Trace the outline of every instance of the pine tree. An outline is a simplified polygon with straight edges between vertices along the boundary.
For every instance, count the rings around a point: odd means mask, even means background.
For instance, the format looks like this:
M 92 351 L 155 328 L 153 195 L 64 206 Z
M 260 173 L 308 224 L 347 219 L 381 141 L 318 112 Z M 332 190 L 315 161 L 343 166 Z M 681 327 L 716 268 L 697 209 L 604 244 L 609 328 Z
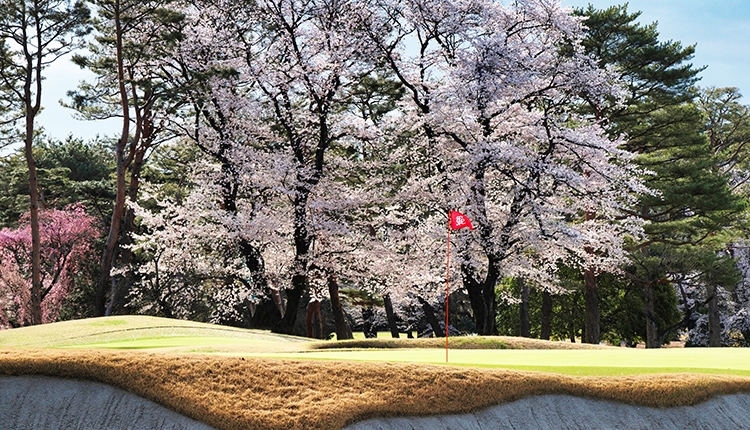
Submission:
M 714 174 L 715 159 L 702 131 L 700 114 L 693 103 L 696 96 L 694 88 L 699 71 L 690 62 L 695 46 L 684 47 L 676 41 L 660 42 L 656 23 L 644 26 L 635 22 L 640 13 L 628 13 L 627 6 L 616 6 L 600 11 L 590 6 L 585 10 L 579 10 L 575 13 L 585 17 L 584 24 L 590 29 L 583 44 L 588 52 L 597 56 L 602 67 L 615 66 L 625 86 L 625 99 L 621 105 L 612 104 L 610 109 L 597 111 L 595 115 L 607 122 L 609 133 L 614 136 L 626 135 L 628 149 L 639 154 L 638 163 L 651 172 L 646 177 L 646 183 L 657 194 L 642 196 L 638 209 L 633 213 L 649 223 L 644 227 L 649 239 L 640 243 L 634 243 L 631 249 L 631 263 L 626 269 L 628 276 L 643 290 L 647 347 L 659 347 L 677 326 L 666 323 L 659 324 L 654 305 L 654 288 L 660 284 L 669 284 L 682 259 L 696 253 L 714 252 L 721 241 L 716 235 L 731 225 L 744 208 L 738 198 L 732 195 L 725 179 Z M 710 273 L 705 267 L 700 273 Z
M 75 55 L 74 62 L 98 74 L 97 84 L 83 83 L 77 92 L 68 93 L 73 97 L 72 105 L 84 118 L 93 119 L 122 117 L 122 128 L 115 146 L 114 155 L 117 173 L 114 209 L 102 257 L 100 278 L 97 284 L 95 310 L 97 316 L 109 314 L 122 308 L 128 283 L 111 283 L 110 271 L 117 260 L 118 247 L 123 242 L 127 243 L 133 227 L 134 213 L 125 208 L 126 197 L 132 202 L 136 202 L 140 181 L 141 172 L 146 154 L 158 141 L 159 135 L 164 132 L 164 112 L 173 112 L 176 101 L 170 98 L 171 88 L 159 61 L 171 52 L 180 36 L 180 24 L 184 18 L 183 14 L 173 11 L 174 0 L 131 1 L 127 0 L 101 0 L 97 2 L 99 16 L 96 22 L 97 36 L 94 43 L 88 45 L 90 56 Z M 121 261 L 128 265 L 132 257 L 125 247 Z M 106 306 L 106 294 L 111 285 L 115 286 L 110 295 L 110 304 Z

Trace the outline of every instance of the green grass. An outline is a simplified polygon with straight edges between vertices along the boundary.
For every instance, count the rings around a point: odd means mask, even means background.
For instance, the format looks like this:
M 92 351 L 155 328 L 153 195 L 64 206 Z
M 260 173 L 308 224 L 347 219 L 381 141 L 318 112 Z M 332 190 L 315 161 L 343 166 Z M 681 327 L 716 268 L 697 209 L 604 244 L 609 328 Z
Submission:
M 243 329 L 177 320 L 139 316 L 127 316 L 72 321 L 10 330 L 0 331 L 0 347 L 23 348 L 111 349 L 220 354 L 230 356 L 323 360 L 369 361 L 436 364 L 446 364 L 443 339 L 394 339 L 387 338 L 347 341 L 312 342 L 308 339 L 272 334 L 266 331 Z M 655 350 L 616 348 L 582 349 L 536 349 L 541 348 L 568 348 L 570 344 L 508 338 L 458 337 L 449 339 L 456 348 L 484 348 L 480 349 L 450 349 L 449 354 L 449 365 L 541 371 L 571 375 L 600 376 L 612 376 L 657 373 L 693 373 L 750 376 L 750 348 L 674 348 Z
M 198 336 L 178 336 L 176 337 L 167 337 L 145 338 L 134 340 L 127 340 L 71 345 L 58 347 L 68 349 L 147 349 L 170 348 L 235 345 L 246 345 L 250 346 L 265 342 L 248 339 L 214 337 Z
M 720 374 L 750 376 L 750 348 L 676 348 L 653 350 L 617 348 L 608 349 L 578 350 L 450 350 L 448 356 L 449 364 L 453 365 L 540 371 L 581 376 L 611 376 L 660 373 L 687 373 Z M 311 351 L 292 354 L 248 354 L 248 356 L 269 356 L 277 358 L 299 358 L 331 360 L 379 361 L 392 362 L 445 364 L 445 351 L 438 349 L 393 349 L 387 350 Z
M 300 350 L 310 344 L 308 339 L 291 336 L 279 335 L 260 330 L 247 330 L 238 328 L 179 320 L 141 316 L 123 316 L 78 320 L 0 331 L 0 347 L 47 348 L 124 349 L 184 350 L 199 352 L 225 352 L 234 350 L 248 352 L 275 351 L 279 352 Z
M 354 339 L 367 339 L 364 334 L 364 332 L 353 332 L 352 334 Z M 380 338 L 391 337 L 391 335 L 390 331 L 386 331 L 388 332 L 377 332 L 377 338 Z M 403 337 L 407 336 L 403 333 L 399 334 Z M 413 335 L 416 335 L 416 332 L 413 332 Z

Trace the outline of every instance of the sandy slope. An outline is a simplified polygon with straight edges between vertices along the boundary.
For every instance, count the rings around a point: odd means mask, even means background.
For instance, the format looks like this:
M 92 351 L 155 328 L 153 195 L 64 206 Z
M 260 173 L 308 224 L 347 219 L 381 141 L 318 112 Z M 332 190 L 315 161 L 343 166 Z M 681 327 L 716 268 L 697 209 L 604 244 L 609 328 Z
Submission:
M 599 400 L 583 399 L 570 396 L 534 396 L 510 403 L 489 408 L 472 414 L 415 418 L 392 418 L 367 420 L 348 426 L 346 430 L 375 430 L 428 429 L 432 430 L 517 429 L 553 429 L 558 430 L 587 429 L 615 429 L 619 430 L 648 429 L 723 429 L 750 429 L 750 394 L 722 396 L 696 406 L 661 409 L 640 407 Z
M 472 414 L 413 418 L 384 418 L 367 420 L 348 426 L 346 430 L 408 429 L 618 429 L 750 429 L 750 393 L 718 397 L 697 406 L 666 409 L 647 408 L 568 396 L 537 396 L 479 411 Z M 0 376 L 0 429 L 56 429 L 88 429 L 207 430 L 211 428 L 130 393 L 97 383 L 45 377 L 18 377 Z
M 24 429 L 47 430 L 70 429 L 90 430 L 99 429 L 118 430 L 123 429 L 166 430 L 211 430 L 208 426 L 176 413 L 161 406 L 130 393 L 100 383 L 46 377 L 28 376 L 0 376 L 0 429 Z

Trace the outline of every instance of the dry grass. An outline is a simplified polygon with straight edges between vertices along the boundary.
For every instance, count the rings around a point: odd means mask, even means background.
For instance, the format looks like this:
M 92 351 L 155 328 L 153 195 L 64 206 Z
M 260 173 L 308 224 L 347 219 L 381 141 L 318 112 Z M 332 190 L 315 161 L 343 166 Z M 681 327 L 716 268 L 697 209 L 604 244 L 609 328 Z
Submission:
M 581 349 L 607 349 L 612 347 L 579 343 L 561 342 L 554 342 L 530 338 L 499 336 L 465 336 L 461 337 L 449 337 L 449 349 Z M 372 338 L 370 339 L 359 339 L 328 342 L 319 342 L 311 345 L 311 349 L 363 349 L 384 348 L 388 349 L 395 348 L 445 348 L 445 338 L 394 339 L 390 338 Z
M 560 394 L 596 398 L 654 407 L 694 405 L 716 395 L 750 391 L 750 378 L 707 375 L 656 375 L 617 377 L 574 377 L 543 373 L 428 365 L 329 361 L 260 359 L 187 354 L 174 354 L 93 350 L 13 350 L 0 350 L 0 375 L 41 375 L 97 381 L 127 390 L 220 429 L 286 429 L 299 428 L 322 429 L 340 428 L 348 423 L 375 416 L 424 415 L 442 413 L 463 413 L 531 395 Z

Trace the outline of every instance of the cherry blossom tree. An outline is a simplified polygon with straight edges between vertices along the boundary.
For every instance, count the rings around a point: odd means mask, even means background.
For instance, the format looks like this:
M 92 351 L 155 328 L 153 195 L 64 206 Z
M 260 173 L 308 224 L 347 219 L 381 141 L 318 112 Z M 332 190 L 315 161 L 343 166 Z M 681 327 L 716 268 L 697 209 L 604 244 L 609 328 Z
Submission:
M 584 33 L 579 21 L 555 1 L 516 1 L 509 7 L 490 1 L 453 2 L 416 1 L 379 3 L 378 13 L 367 16 L 369 35 L 380 56 L 407 89 L 409 102 L 402 121 L 412 124 L 425 154 L 433 154 L 435 175 L 427 179 L 433 184 L 416 184 L 414 189 L 427 190 L 419 198 L 432 203 L 434 208 L 464 208 L 477 231 L 456 236 L 462 280 L 469 294 L 479 333 L 494 334 L 495 287 L 502 275 L 524 275 L 548 284 L 555 265 L 561 260 L 576 261 L 583 267 L 615 268 L 624 257 L 622 242 L 624 236 L 641 234 L 637 221 L 615 222 L 622 214 L 621 208 L 633 203 L 633 194 L 647 192 L 638 179 L 638 170 L 631 162 L 632 154 L 618 148 L 622 142 L 608 138 L 595 118 L 579 115 L 572 109 L 575 101 L 583 97 L 602 104 L 619 90 L 611 83 L 614 77 L 596 66 L 595 59 L 583 54 L 580 41 Z M 598 213 L 596 218 L 576 223 L 586 211 Z
M 740 240 L 728 246 L 724 256 L 714 256 L 712 262 L 718 268 L 712 276 L 706 276 L 698 270 L 675 276 L 675 284 L 684 321 L 679 327 L 684 329 L 687 344 L 693 346 L 748 346 L 750 339 L 750 266 L 750 255 L 747 240 Z M 734 267 L 722 267 L 717 264 L 728 260 L 729 255 Z
M 238 3 L 228 1 L 203 9 L 201 13 L 216 12 L 213 22 L 221 22 L 222 34 L 235 35 L 224 46 L 240 46 L 242 63 L 237 69 L 240 81 L 249 83 L 243 99 L 251 102 L 262 120 L 260 128 L 247 136 L 258 145 L 275 150 L 287 170 L 283 181 L 290 204 L 294 260 L 291 266 L 291 288 L 286 291 L 287 310 L 276 331 L 291 332 L 301 297 L 308 287 L 307 271 L 311 263 L 311 252 L 316 236 L 316 226 L 328 222 L 323 219 L 311 221 L 311 209 L 326 169 L 329 149 L 338 141 L 363 127 L 345 106 L 346 93 L 357 82 L 356 78 L 371 67 L 368 46 L 364 44 L 355 16 L 367 3 L 358 1 L 295 1 L 270 0 L 257 2 L 252 9 L 240 7 Z
M 240 73 L 243 62 L 242 45 L 237 39 L 237 20 L 247 12 L 238 4 L 224 2 L 195 2 L 182 6 L 185 18 L 177 48 L 171 55 L 161 59 L 160 69 L 167 77 L 176 93 L 185 103 L 169 126 L 176 133 L 182 136 L 181 145 L 192 145 L 206 157 L 190 169 L 195 172 L 189 192 L 210 198 L 196 198 L 191 207 L 195 210 L 211 212 L 210 218 L 223 223 L 249 271 L 249 277 L 243 280 L 253 283 L 256 301 L 250 325 L 260 328 L 272 328 L 282 319 L 274 297 L 279 297 L 276 279 L 267 277 L 267 265 L 262 248 L 279 225 L 270 220 L 287 212 L 283 210 L 264 212 L 268 207 L 268 202 L 278 197 L 279 175 L 283 175 L 288 157 L 279 152 L 273 145 L 264 145 L 268 141 L 266 116 L 248 92 L 248 82 Z M 226 289 L 231 290 L 236 283 L 227 278 Z M 249 320 L 251 311 L 248 306 L 242 319 Z
M 606 137 L 596 119 L 578 114 L 571 107 L 581 96 L 602 104 L 617 91 L 608 75 L 580 50 L 581 23 L 555 2 L 521 1 L 508 8 L 491 1 L 456 2 L 260 1 L 251 10 L 229 0 L 194 3 L 185 13 L 192 24 L 181 43 L 179 63 L 191 71 L 186 76 L 195 122 L 184 121 L 183 130 L 209 158 L 193 166 L 200 178 L 193 193 L 196 220 L 207 225 L 221 224 L 244 258 L 254 292 L 267 291 L 271 277 L 286 285 L 286 311 L 276 330 L 290 333 L 302 295 L 308 290 L 310 269 L 324 273 L 318 278 L 367 279 L 362 285 L 396 299 L 412 288 L 427 301 L 440 298 L 448 208 L 464 208 L 478 230 L 455 234 L 454 262 L 470 297 L 479 333 L 494 332 L 495 286 L 502 275 L 524 275 L 550 286 L 560 259 L 595 267 L 614 267 L 623 259 L 622 238 L 641 234 L 638 222 L 615 220 L 634 193 L 647 191 L 640 183 L 630 154 L 617 148 L 621 142 Z M 384 66 L 407 95 L 405 103 L 395 96 L 385 109 L 372 109 L 363 81 L 378 82 L 379 66 Z M 581 222 L 586 211 L 597 212 L 597 218 Z M 320 281 L 313 298 L 326 294 Z
M 237 252 L 235 232 L 227 228 L 226 223 L 222 218 L 226 212 L 206 206 L 217 200 L 200 193 L 191 193 L 181 205 L 146 192 L 145 198 L 152 203 L 148 209 L 133 203 L 133 210 L 140 220 L 141 233 L 134 233 L 133 244 L 127 246 L 140 257 L 140 263 L 118 270 L 131 272 L 135 282 L 128 296 L 128 306 L 140 313 L 184 319 L 195 319 L 235 325 L 249 325 L 243 311 L 252 301 L 252 297 L 262 293 L 250 281 L 250 273 L 241 255 Z
M 32 300 L 31 293 L 32 289 L 31 276 L 32 256 L 30 251 L 31 231 L 28 213 L 23 217 L 18 229 L 0 229 L 0 325 L 5 328 L 23 326 L 36 323 L 33 316 L 37 314 L 42 316 L 41 324 L 56 321 L 61 306 L 70 293 L 76 279 L 88 276 L 83 268 L 87 259 L 93 258 L 95 243 L 99 235 L 96 218 L 86 213 L 81 205 L 74 205 L 64 209 L 49 209 L 41 212 L 40 221 L 41 255 L 41 299 L 39 304 Z

